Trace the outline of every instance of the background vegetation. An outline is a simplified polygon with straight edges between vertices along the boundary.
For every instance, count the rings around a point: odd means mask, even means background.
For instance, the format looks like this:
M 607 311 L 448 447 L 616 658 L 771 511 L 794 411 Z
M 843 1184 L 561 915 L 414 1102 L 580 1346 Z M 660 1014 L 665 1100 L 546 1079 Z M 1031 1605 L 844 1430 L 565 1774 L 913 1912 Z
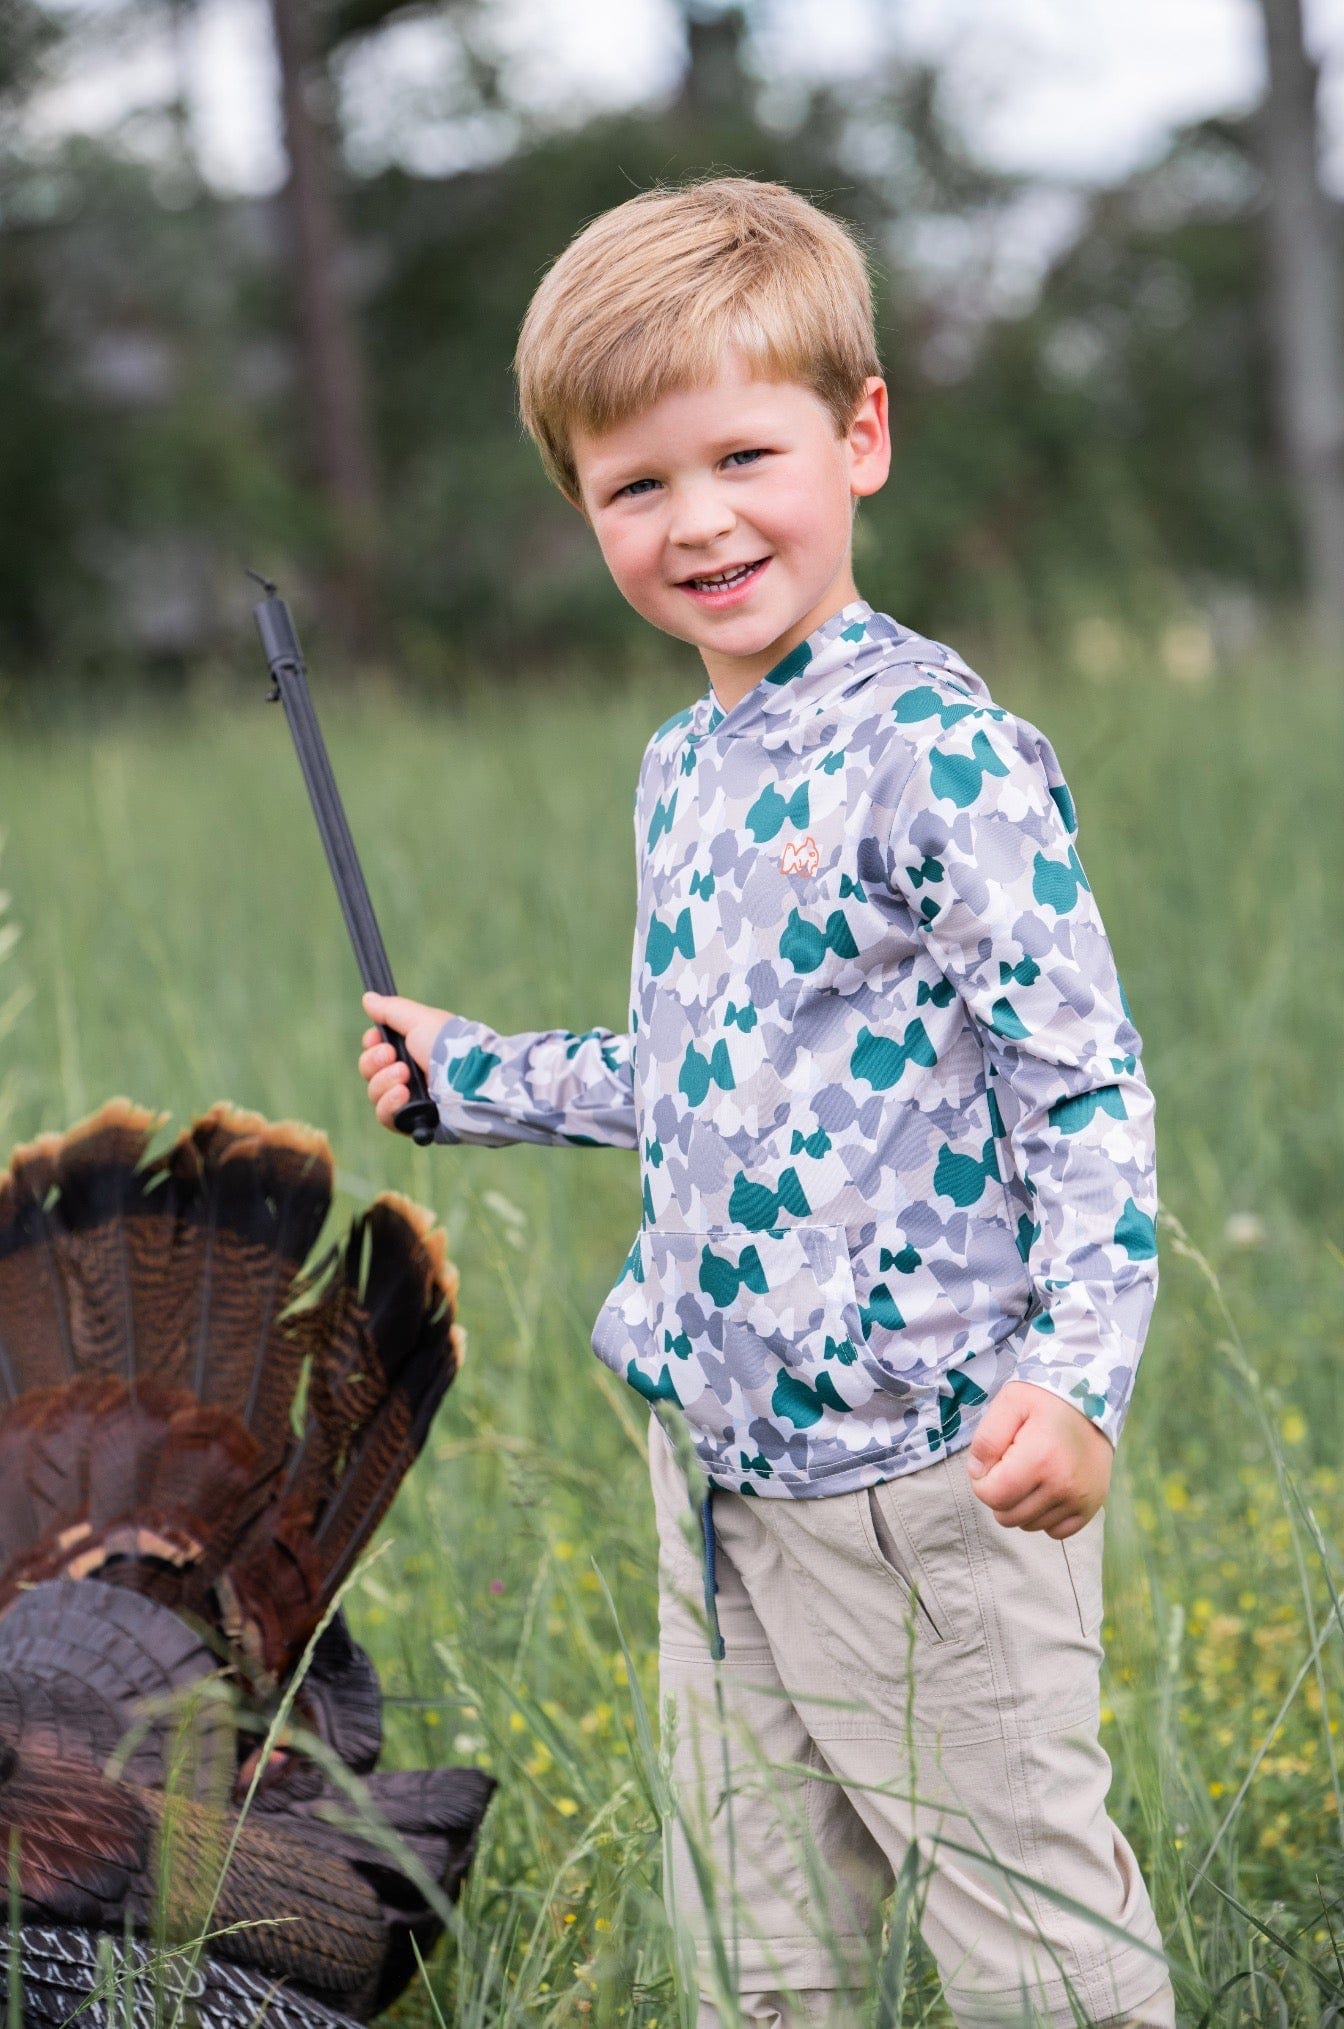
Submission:
M 1099 614 L 1150 636 L 1184 621 L 1227 650 L 1306 588 L 1286 448 L 1276 422 L 1270 184 L 1261 118 L 1213 119 L 1175 135 L 1163 157 L 1112 188 L 1076 193 L 1076 222 L 1036 288 L 1003 284 L 1004 247 L 1020 243 L 1027 181 L 985 166 L 955 123 L 939 76 L 894 56 L 842 91 L 820 85 L 784 104 L 741 11 L 685 0 L 687 62 L 679 88 L 659 103 L 581 123 L 529 119 L 511 103 L 485 0 L 272 0 L 278 22 L 298 16 L 314 44 L 311 102 L 338 104 L 342 67 L 409 19 L 434 19 L 456 38 L 461 96 L 439 129 L 506 128 L 512 143 L 453 176 L 349 170 L 334 117 L 326 126 L 339 271 L 325 278 L 363 367 L 343 396 L 360 440 L 355 465 L 324 401 L 332 364 L 310 342 L 297 194 L 229 199 L 203 181 L 182 104 L 101 138 L 34 139 L 23 113 L 98 22 L 191 16 L 193 0 L 11 0 L 0 51 L 0 665 L 15 683 L 188 669 L 229 649 L 247 623 L 243 566 L 260 561 L 317 592 L 314 640 L 330 658 L 357 647 L 402 677 L 454 681 L 482 657 L 505 675 L 569 654 L 609 668 L 644 652 L 640 628 L 609 587 L 581 520 L 550 491 L 516 424 L 509 361 L 523 309 L 541 271 L 583 221 L 642 186 L 724 168 L 790 180 L 856 224 L 873 256 L 881 350 L 892 386 L 898 479 L 866 512 L 862 578 L 873 601 L 940 636 L 974 627 L 1024 646 L 1046 638 L 1084 664 L 1096 649 L 1085 623 Z M 350 612 L 350 550 L 376 581 L 373 615 Z M 363 487 L 360 531 L 347 526 L 350 490 Z
M 390 1758 L 481 1761 L 503 1779 L 466 1907 L 467 1943 L 435 1964 L 435 2002 L 452 2027 L 674 2024 L 670 1945 L 658 1909 L 657 1769 L 640 1743 L 639 1697 L 654 1707 L 654 1552 L 643 1478 L 643 1408 L 590 1357 L 586 1334 L 638 1218 L 634 1158 L 603 1151 L 418 1151 L 376 1129 L 356 1073 L 358 988 L 282 721 L 251 680 L 169 704 L 13 730 L 0 750 L 5 872 L 22 938 L 3 970 L 29 1004 L 10 1007 L 0 1108 L 5 1140 L 72 1119 L 115 1090 L 188 1114 L 217 1096 L 324 1126 L 350 1200 L 392 1183 L 437 1208 L 460 1266 L 470 1357 L 352 1611 L 392 1694 Z M 1080 804 L 1085 859 L 1115 943 L 1158 1095 L 1167 1224 L 1163 1288 L 1109 1511 L 1107 1740 L 1117 1770 L 1113 1806 L 1142 1853 L 1182 1983 L 1185 2019 L 1326 2025 L 1344 1994 L 1344 1816 L 1338 1782 L 1344 1643 L 1334 1612 L 1344 1494 L 1339 1458 L 1344 1106 L 1335 1041 L 1344 955 L 1325 933 L 1343 878 L 1331 684 L 1274 659 L 1195 680 L 1164 677 L 1119 641 L 1113 677 L 1088 683 L 1042 661 L 994 672 L 1002 701 L 1048 722 Z M 328 712 L 331 744 L 404 985 L 503 1025 L 621 1023 L 634 907 L 625 792 L 648 730 L 700 687 L 690 656 L 634 685 L 565 679 L 446 702 L 359 688 Z M 919 1954 L 897 2021 L 945 2020 Z M 407 2020 L 435 2019 L 423 1993 L 402 2003 Z
M 1107 1740 L 1116 1768 L 1113 1805 L 1148 1869 L 1188 2020 L 1329 2028 L 1344 2008 L 1341 1241 L 1344 1228 L 1339 670 L 1344 581 L 1344 316 L 1300 314 L 1294 280 L 1338 273 L 1339 209 L 1315 183 L 1315 81 L 1296 0 L 1259 0 L 1272 37 L 1265 107 L 1177 132 L 1159 158 L 1110 187 L 1074 193 L 1073 225 L 1033 287 L 1003 288 L 1000 257 L 1037 192 L 979 159 L 935 73 L 892 56 L 846 88 L 781 91 L 769 64 L 771 5 L 684 0 L 684 70 L 661 101 L 597 119 L 540 118 L 513 101 L 489 0 L 269 0 L 309 124 L 290 110 L 290 161 L 313 145 L 317 184 L 251 200 L 220 194 L 202 175 L 185 94 L 92 139 L 40 121 L 54 80 L 99 66 L 107 24 L 189 23 L 199 0 L 0 0 L 0 867 L 13 898 L 0 920 L 0 1144 L 72 1121 L 117 1090 L 186 1118 L 221 1096 L 326 1130 L 348 1201 L 393 1183 L 437 1208 L 461 1266 L 471 1357 L 352 1609 L 389 1687 L 391 1760 L 479 1760 L 502 1778 L 462 1926 L 401 2015 L 452 2029 L 670 2029 L 680 2007 L 659 1899 L 661 1780 L 652 1734 L 654 1587 L 641 1406 L 590 1358 L 587 1330 L 638 1218 L 633 1158 L 589 1151 L 418 1152 L 375 1129 L 356 1073 L 357 985 L 281 716 L 262 707 L 242 567 L 262 563 L 293 593 L 351 817 L 405 989 L 510 1027 L 623 1021 L 633 904 L 627 794 L 647 732 L 701 687 L 698 663 L 639 630 L 517 430 L 507 361 L 538 273 L 586 217 L 642 186 L 718 168 L 786 178 L 857 224 L 871 252 L 898 447 L 894 481 L 860 516 L 857 576 L 867 598 L 970 654 L 1002 699 L 1050 731 L 1080 801 L 1083 851 L 1120 959 L 1159 1100 L 1165 1280 L 1109 1511 Z M 344 129 L 350 66 L 409 20 L 452 37 L 455 99 L 432 116 L 473 166 L 437 175 L 357 164 Z M 947 2019 L 899 1904 L 873 2004 L 881 2026 Z M 321 344 L 339 325 L 348 347 L 343 397 L 320 423 Z M 322 214 L 334 234 L 314 317 L 302 218 Z M 1329 341 L 1294 369 L 1290 341 L 1315 328 Z

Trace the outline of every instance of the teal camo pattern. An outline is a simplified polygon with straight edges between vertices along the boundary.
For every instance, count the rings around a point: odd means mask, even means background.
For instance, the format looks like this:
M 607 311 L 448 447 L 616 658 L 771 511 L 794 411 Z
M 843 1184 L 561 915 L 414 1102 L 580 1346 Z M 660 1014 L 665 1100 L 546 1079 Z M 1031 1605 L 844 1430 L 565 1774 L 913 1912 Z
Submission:
M 641 1156 L 643 1223 L 594 1331 L 594 1350 L 647 1400 L 679 1404 L 714 1483 L 758 1495 L 804 1497 L 851 1490 L 916 1469 L 968 1443 L 982 1406 L 1009 1377 L 1046 1387 L 1118 1437 L 1157 1286 L 1153 1105 L 1109 945 L 1076 848 L 1074 808 L 1051 746 L 1037 729 L 994 706 L 985 686 L 953 651 L 856 602 L 824 624 L 725 715 L 710 693 L 659 730 L 646 750 L 636 800 L 638 901 L 629 1034 L 548 1032 L 506 1036 L 454 1015 L 436 1037 L 429 1075 L 446 1142 L 637 1145 Z

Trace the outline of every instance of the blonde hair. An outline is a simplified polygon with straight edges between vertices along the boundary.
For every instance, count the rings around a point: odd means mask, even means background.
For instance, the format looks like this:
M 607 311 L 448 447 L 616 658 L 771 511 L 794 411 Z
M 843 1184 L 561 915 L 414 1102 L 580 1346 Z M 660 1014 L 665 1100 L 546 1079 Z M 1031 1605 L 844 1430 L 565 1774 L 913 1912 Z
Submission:
M 671 391 L 713 379 L 726 346 L 735 344 L 761 378 L 798 381 L 812 389 L 831 411 L 839 435 L 848 430 L 868 377 L 879 374 L 869 276 L 863 252 L 851 231 L 785 185 L 734 176 L 647 190 L 595 218 L 564 250 L 541 281 L 525 315 L 515 359 L 521 418 L 557 488 L 577 502 L 580 490 L 570 442 L 575 427 L 597 433 L 623 423 Z

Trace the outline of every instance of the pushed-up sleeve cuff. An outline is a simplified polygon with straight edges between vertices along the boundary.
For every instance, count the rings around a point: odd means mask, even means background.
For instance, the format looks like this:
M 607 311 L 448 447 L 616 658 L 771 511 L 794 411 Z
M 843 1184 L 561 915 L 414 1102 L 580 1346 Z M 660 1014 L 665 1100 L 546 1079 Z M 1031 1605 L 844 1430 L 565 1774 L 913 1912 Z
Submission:
M 494 1146 L 525 1142 L 551 1145 L 632 1147 L 636 1146 L 632 1037 L 598 1029 L 578 1034 L 560 1029 L 504 1036 L 477 1022 L 451 1015 L 438 1033 L 429 1058 L 428 1087 L 439 1113 L 439 1141 Z
M 1024 1330 L 1014 1378 L 1048 1390 L 1087 1416 L 1116 1445 L 1125 1420 L 1156 1291 L 1157 1269 L 1153 1221 L 1136 1208 L 1123 1237 L 1134 1251 L 1103 1282 L 1044 1288 L 1044 1303 Z

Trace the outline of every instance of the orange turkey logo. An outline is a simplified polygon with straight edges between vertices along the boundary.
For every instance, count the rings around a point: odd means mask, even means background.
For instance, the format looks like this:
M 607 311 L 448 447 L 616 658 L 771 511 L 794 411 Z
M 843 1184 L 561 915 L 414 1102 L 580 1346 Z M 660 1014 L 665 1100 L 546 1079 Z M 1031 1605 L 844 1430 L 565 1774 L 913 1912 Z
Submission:
M 819 848 L 814 838 L 810 834 L 801 840 L 790 840 L 785 844 L 780 861 L 780 872 L 785 875 L 796 874 L 810 878 L 816 874 L 820 860 Z

